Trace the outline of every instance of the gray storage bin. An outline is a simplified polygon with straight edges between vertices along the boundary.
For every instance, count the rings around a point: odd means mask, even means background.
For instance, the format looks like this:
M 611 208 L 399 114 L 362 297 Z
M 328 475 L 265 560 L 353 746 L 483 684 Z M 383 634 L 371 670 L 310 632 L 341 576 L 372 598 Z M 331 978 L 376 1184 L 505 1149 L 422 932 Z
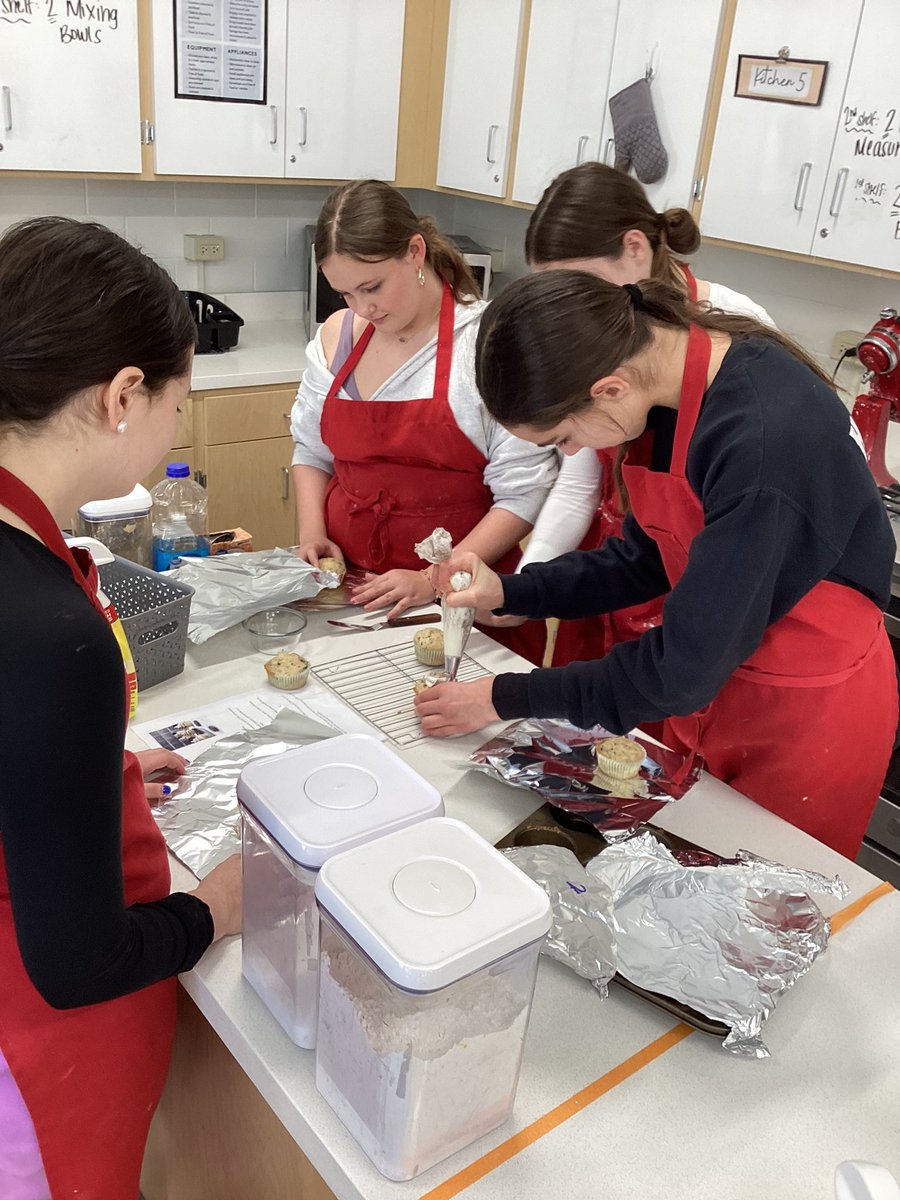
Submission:
M 115 561 L 99 567 L 100 586 L 117 610 L 134 659 L 139 693 L 182 672 L 184 668 L 191 597 L 195 589 L 172 578 L 116 556 Z

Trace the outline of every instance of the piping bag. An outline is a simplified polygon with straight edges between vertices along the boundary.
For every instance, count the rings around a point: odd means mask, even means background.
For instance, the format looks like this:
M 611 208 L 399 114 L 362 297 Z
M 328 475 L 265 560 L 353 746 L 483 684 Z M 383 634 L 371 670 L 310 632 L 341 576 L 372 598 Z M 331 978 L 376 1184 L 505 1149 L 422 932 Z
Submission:
M 468 607 L 450 607 L 444 596 L 441 601 L 442 623 L 444 642 L 444 669 L 450 681 L 456 680 L 460 664 L 475 618 L 475 609 Z M 448 561 L 452 552 L 452 537 L 448 531 L 439 527 L 426 539 L 414 546 L 417 556 L 430 563 L 436 565 Z M 470 586 L 472 578 L 470 572 L 460 571 L 454 573 L 450 579 L 451 590 L 456 592 L 464 590 Z

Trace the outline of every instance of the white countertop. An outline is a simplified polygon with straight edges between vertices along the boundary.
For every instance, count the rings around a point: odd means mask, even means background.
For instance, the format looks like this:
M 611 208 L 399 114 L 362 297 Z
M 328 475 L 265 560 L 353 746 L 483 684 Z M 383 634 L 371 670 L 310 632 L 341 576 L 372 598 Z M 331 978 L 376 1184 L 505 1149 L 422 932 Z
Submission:
M 244 318 L 245 324 L 240 330 L 237 348 L 220 353 L 195 355 L 192 372 L 192 388 L 196 391 L 298 382 L 305 367 L 307 335 L 303 317 L 304 293 L 262 293 L 224 296 L 222 301 Z
M 900 1145 L 895 1134 L 900 1101 L 900 1024 L 894 1016 L 900 991 L 900 896 L 891 891 L 836 934 L 827 954 L 782 1002 L 763 1031 L 773 1057 L 762 1061 L 736 1059 L 709 1036 L 694 1032 L 682 1040 L 676 1019 L 614 986 L 603 1002 L 590 985 L 551 960 L 542 959 L 514 1114 L 507 1124 L 409 1184 L 393 1184 L 379 1175 L 315 1089 L 313 1052 L 296 1049 L 242 977 L 239 938 L 217 944 L 181 983 L 339 1200 L 395 1200 L 399 1195 L 432 1200 L 488 1200 L 683 1197 L 693 1200 L 808 1200 L 833 1197 L 833 1168 L 845 1158 L 880 1161 L 900 1177 Z M 706 775 L 686 797 L 654 817 L 656 823 L 726 855 L 743 846 L 778 861 L 843 876 L 852 894 L 843 904 L 819 898 L 828 913 L 872 892 L 879 880 Z M 400 751 L 406 759 L 442 790 L 448 815 L 464 819 L 492 842 L 498 840 L 537 807 L 537 798 L 465 769 L 466 755 L 486 738 L 484 733 Z M 189 649 L 186 673 L 141 696 L 137 720 L 147 720 L 261 685 L 261 657 L 249 654 L 239 627 Z M 323 617 L 313 615 L 302 651 L 315 665 L 409 639 L 410 629 L 322 636 Z M 495 672 L 524 664 L 476 631 L 468 648 L 477 659 Z M 189 872 L 175 863 L 174 886 L 191 886 Z

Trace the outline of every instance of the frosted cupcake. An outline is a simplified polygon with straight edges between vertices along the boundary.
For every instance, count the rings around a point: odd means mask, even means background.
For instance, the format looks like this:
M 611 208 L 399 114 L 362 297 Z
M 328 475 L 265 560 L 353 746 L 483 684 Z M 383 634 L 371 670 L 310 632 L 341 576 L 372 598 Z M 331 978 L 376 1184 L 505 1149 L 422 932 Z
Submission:
M 447 681 L 449 677 L 445 671 L 436 671 L 430 673 L 414 682 L 413 689 L 414 694 L 417 695 L 439 683 Z
M 637 777 L 645 755 L 642 746 L 627 737 L 611 737 L 595 742 L 594 750 L 597 767 L 601 773 L 613 779 L 629 779 Z
M 279 689 L 288 691 L 297 690 L 305 686 L 308 680 L 310 666 L 309 662 L 296 653 L 290 652 L 281 652 L 265 663 L 264 667 L 270 684 Z
M 444 641 L 442 631 L 432 628 L 418 630 L 414 636 L 414 649 L 416 659 L 424 665 L 442 667 L 444 663 Z

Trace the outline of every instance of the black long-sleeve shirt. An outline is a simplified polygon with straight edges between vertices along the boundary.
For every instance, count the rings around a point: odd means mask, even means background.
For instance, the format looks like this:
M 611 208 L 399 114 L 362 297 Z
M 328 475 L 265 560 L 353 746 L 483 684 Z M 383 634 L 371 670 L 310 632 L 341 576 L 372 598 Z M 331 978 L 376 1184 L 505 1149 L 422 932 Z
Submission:
M 733 343 L 705 396 L 688 452 L 686 474 L 704 510 L 704 529 L 694 538 L 684 574 L 671 591 L 657 545 L 629 514 L 620 539 L 609 539 L 598 551 L 571 553 L 504 578 L 504 611 L 534 617 L 582 618 L 665 596 L 662 625 L 631 642 L 618 644 L 604 659 L 495 678 L 492 701 L 502 719 L 524 716 L 566 717 L 581 728 L 600 723 L 615 733 L 624 732 L 640 723 L 693 712 L 712 700 L 735 669 L 756 651 L 768 626 L 781 618 L 822 579 L 855 588 L 883 608 L 887 606 L 895 548 L 892 530 L 863 454 L 850 437 L 847 411 L 834 392 L 788 352 L 761 337 Z M 677 412 L 655 407 L 647 423 L 653 434 L 652 470 L 666 471 L 670 464 Z
M 123 749 L 126 723 L 120 651 L 108 624 L 89 602 L 65 563 L 28 534 L 0 521 L 0 840 L 9 884 L 8 898 L 0 887 L 0 905 L 11 903 L 18 944 L 28 975 L 44 999 L 56 1008 L 70 1008 L 112 999 L 191 968 L 212 940 L 213 926 L 208 907 L 195 897 L 177 893 L 154 903 L 125 907 L 121 839 Z

